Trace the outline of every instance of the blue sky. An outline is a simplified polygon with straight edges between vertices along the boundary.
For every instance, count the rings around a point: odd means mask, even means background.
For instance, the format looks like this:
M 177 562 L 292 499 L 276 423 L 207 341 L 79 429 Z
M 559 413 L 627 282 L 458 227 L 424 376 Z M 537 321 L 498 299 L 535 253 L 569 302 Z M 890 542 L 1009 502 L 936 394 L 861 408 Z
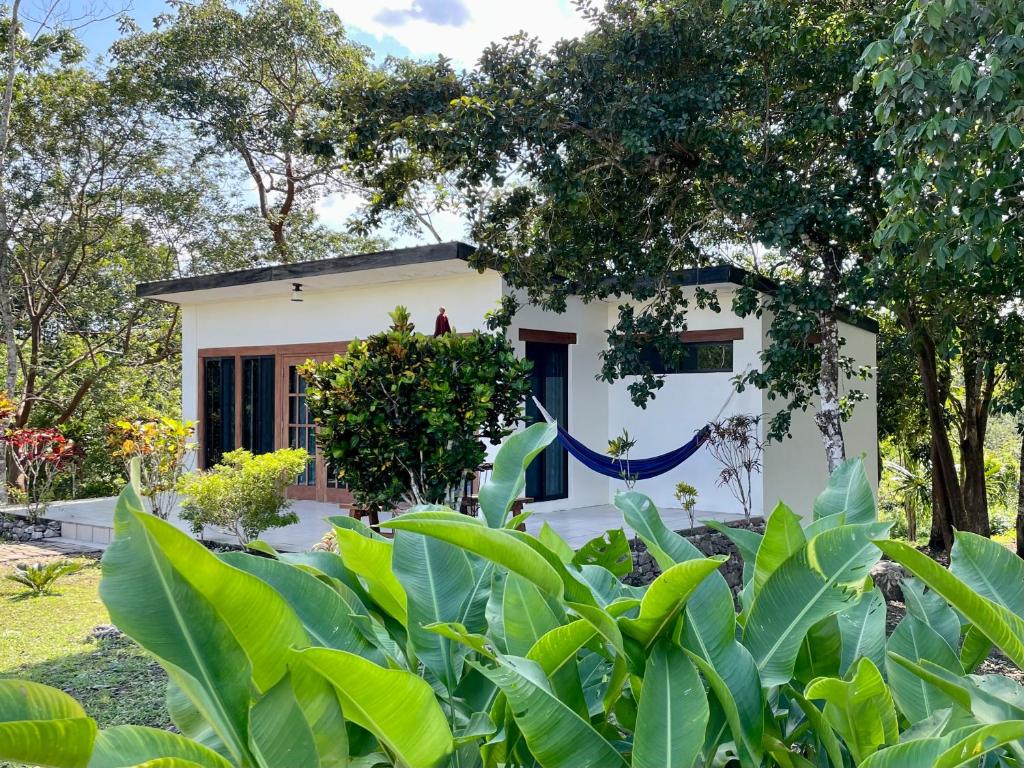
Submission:
M 479 54 L 488 43 L 523 29 L 549 45 L 560 38 L 578 35 L 585 27 L 569 0 L 394 0 L 320 0 L 341 16 L 353 39 L 368 46 L 380 57 L 391 55 L 431 58 L 444 53 L 460 66 L 471 67 Z M 170 10 L 165 0 L 92 0 L 91 13 L 105 18 L 82 27 L 78 32 L 95 56 L 102 54 L 118 36 L 117 12 L 122 10 L 146 29 L 154 17 Z M 78 0 L 69 0 L 72 6 L 79 5 Z
M 452 59 L 457 67 L 471 68 L 484 48 L 491 42 L 523 30 L 549 45 L 560 39 L 579 35 L 586 27 L 569 0 L 392 0 L 320 0 L 339 15 L 353 39 L 371 48 L 380 60 L 389 55 L 425 59 L 442 54 Z M 91 2 L 89 12 L 101 20 L 79 27 L 78 33 L 94 56 L 102 56 L 119 35 L 117 12 L 122 11 L 144 28 L 149 28 L 154 17 L 171 10 L 164 0 L 66 0 L 75 9 Z M 319 201 L 317 212 L 327 225 L 341 227 L 360 205 L 358 197 L 335 195 Z M 465 239 L 466 224 L 453 213 L 434 216 L 434 225 L 445 239 Z M 397 245 L 409 245 L 426 241 L 426 236 L 388 233 Z

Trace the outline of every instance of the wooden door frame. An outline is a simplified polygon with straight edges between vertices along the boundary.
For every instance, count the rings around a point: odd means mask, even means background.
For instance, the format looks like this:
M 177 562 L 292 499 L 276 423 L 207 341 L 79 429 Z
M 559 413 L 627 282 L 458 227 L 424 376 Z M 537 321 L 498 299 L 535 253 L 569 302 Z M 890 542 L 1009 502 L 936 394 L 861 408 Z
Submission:
M 205 361 L 211 358 L 234 358 L 235 416 L 235 447 L 242 447 L 242 360 L 248 357 L 273 356 L 275 360 L 274 425 L 274 449 L 287 447 L 288 389 L 287 368 L 296 362 L 311 359 L 327 360 L 335 354 L 343 354 L 347 348 L 349 341 L 336 341 L 298 344 L 256 345 L 202 348 L 197 351 L 197 397 L 196 410 L 198 423 L 197 432 L 199 447 L 197 454 L 197 465 L 205 468 L 205 373 Z M 328 501 L 346 501 L 347 492 L 326 488 L 322 457 L 317 450 L 317 485 L 313 489 L 312 497 L 306 493 L 307 486 L 289 486 L 288 498 L 318 500 L 321 495 Z

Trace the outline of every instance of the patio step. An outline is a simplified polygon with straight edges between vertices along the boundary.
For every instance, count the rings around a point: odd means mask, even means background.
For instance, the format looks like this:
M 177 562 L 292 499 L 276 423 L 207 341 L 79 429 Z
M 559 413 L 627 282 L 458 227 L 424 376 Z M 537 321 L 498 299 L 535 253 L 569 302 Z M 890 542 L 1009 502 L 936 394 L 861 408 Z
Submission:
M 97 549 L 105 549 L 111 542 L 113 538 L 113 527 L 88 523 L 61 521 L 61 536 L 50 540 L 55 541 L 65 541 L 69 543 L 88 544 Z

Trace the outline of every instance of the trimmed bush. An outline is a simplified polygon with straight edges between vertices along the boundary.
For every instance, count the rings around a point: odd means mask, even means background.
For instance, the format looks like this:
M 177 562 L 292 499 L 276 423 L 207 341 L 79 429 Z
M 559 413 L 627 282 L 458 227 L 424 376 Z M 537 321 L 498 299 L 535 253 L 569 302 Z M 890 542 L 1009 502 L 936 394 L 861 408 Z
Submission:
M 255 455 L 245 449 L 238 449 L 224 454 L 220 462 L 209 470 L 186 475 L 179 481 L 178 488 L 182 498 L 181 517 L 190 522 L 194 533 L 200 537 L 205 526 L 214 526 L 232 532 L 243 546 L 269 528 L 281 527 L 297 522 L 297 516 L 288 510 L 289 503 L 285 496 L 286 489 L 304 469 L 310 458 L 304 449 L 281 449 L 270 453 Z

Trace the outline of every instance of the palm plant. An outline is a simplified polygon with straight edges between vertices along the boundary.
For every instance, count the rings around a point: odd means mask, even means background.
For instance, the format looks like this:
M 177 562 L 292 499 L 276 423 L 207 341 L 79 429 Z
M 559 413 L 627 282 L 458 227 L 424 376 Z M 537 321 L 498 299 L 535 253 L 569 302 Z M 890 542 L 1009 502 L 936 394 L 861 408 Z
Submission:
M 6 579 L 27 587 L 35 596 L 49 593 L 54 583 L 61 577 L 80 571 L 84 564 L 78 561 L 64 560 L 50 562 L 39 562 L 31 564 L 18 564 L 12 572 L 5 575 Z
M 887 539 L 888 524 L 877 522 L 872 491 L 859 460 L 842 465 L 804 520 L 782 504 L 770 515 L 764 534 L 729 529 L 746 561 L 740 612 L 718 567 L 723 558 L 705 558 L 686 539 L 668 530 L 649 498 L 631 491 L 618 494 L 616 504 L 663 570 L 646 589 L 624 585 L 618 578 L 629 567 L 627 538 L 618 531 L 575 551 L 546 525 L 536 537 L 517 530 L 508 512 L 525 485 L 524 468 L 554 437 L 554 427 L 538 424 L 507 440 L 480 495 L 481 518 L 469 518 L 437 505 L 416 508 L 389 523 L 397 535 L 391 541 L 351 518 L 332 518 L 339 552 L 278 553 L 261 543 L 262 557 L 234 551 L 217 556 L 168 523 L 149 515 L 130 486 L 117 503 L 115 540 L 104 556 L 101 595 L 116 625 L 154 655 L 169 673 L 168 708 L 181 734 L 128 725 L 99 730 L 77 703 L 60 691 L 21 681 L 0 681 L 0 759 L 52 766 L 200 768 L 376 766 L 486 768 L 688 767 L 883 768 L 890 766 L 1019 766 L 1024 758 L 1024 687 L 1004 676 L 971 674 L 995 644 L 1018 666 L 1024 665 L 1024 564 L 998 545 L 971 535 L 958 537 L 950 572 L 907 545 Z M 869 572 L 884 552 L 920 577 L 905 584 L 907 615 L 887 638 L 884 601 Z

